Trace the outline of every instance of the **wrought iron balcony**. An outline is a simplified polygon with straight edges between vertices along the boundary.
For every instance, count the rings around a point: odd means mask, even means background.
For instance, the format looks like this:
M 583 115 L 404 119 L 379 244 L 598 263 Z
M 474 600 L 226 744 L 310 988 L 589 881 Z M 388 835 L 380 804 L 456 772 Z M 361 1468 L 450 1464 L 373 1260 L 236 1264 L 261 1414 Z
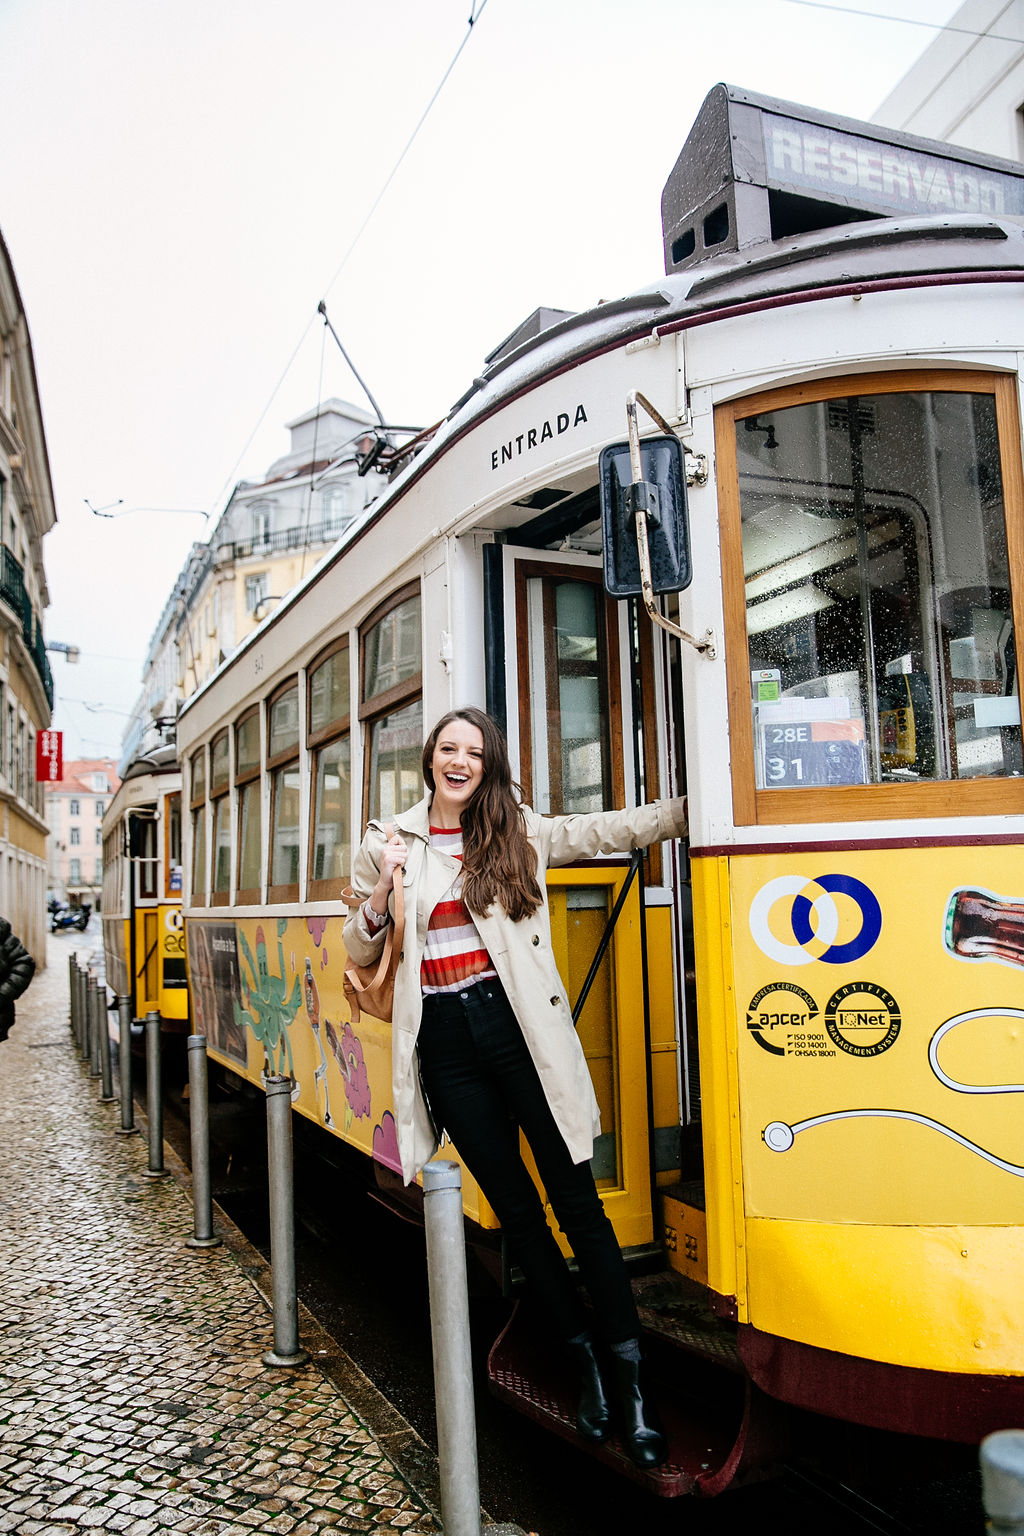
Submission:
M 25 589 L 23 567 L 6 546 L 0 546 L 0 599 L 10 607 L 19 619 L 25 645 L 36 667 L 48 704 L 52 708 L 54 695 L 52 675 L 46 654 L 42 627 Z

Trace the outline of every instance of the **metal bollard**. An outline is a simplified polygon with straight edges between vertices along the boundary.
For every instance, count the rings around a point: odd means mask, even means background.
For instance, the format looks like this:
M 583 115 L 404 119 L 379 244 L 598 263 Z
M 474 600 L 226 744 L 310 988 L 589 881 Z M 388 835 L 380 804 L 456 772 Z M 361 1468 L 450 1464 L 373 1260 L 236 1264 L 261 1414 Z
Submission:
M 1024 1536 L 1024 1430 L 1007 1429 L 993 1433 L 982 1439 L 980 1450 L 983 1501 L 989 1532 L 1001 1536 Z
M 207 1043 L 205 1035 L 188 1035 L 188 1050 L 189 1102 L 193 1192 L 194 1235 L 186 1240 L 186 1247 L 204 1249 L 220 1245 L 222 1240 L 213 1231 L 210 1161 L 208 1070 L 206 1050 Z
M 80 972 L 80 992 L 82 1003 L 82 1053 L 83 1061 L 87 1064 L 91 1063 L 92 1047 L 92 1023 L 89 988 L 89 973 L 87 968 L 82 968 Z
M 83 1061 L 88 1061 L 91 1053 L 88 1001 L 88 980 L 86 972 L 76 962 L 76 987 L 78 994 L 78 1038 L 77 1042 L 80 1056 Z
M 424 1204 L 442 1515 L 445 1536 L 480 1536 L 481 1522 L 477 1453 L 460 1168 L 455 1162 L 439 1160 L 427 1164 L 423 1171 Z
M 109 1023 L 109 1010 L 105 984 L 97 984 L 97 1014 L 99 1055 L 101 1075 L 101 1090 L 100 1101 L 106 1103 L 114 1102 L 112 1063 Z
M 73 954 L 68 956 L 69 988 L 69 1025 L 72 1036 L 77 1039 L 78 1011 L 78 1000 L 75 982 L 76 958 Z
M 163 1162 L 160 1013 L 152 1010 L 146 1014 L 145 1022 L 146 1038 L 148 1144 L 148 1166 L 143 1175 L 150 1178 L 167 1177 Z
M 119 1080 L 121 1123 L 117 1131 L 119 1135 L 137 1134 L 134 1117 L 131 1046 L 131 999 L 127 996 L 118 996 L 117 1003 L 119 1026 Z
M 88 995 L 88 1008 L 90 1028 L 90 1078 L 100 1078 L 102 1074 L 100 1054 L 100 1037 L 102 1021 L 98 982 L 96 976 L 90 972 L 87 983 Z
M 299 1346 L 297 1293 L 294 1242 L 294 1206 L 291 1104 L 292 1078 L 274 1075 L 266 1078 L 273 1321 L 274 1325 L 274 1347 L 263 1355 L 263 1364 L 270 1366 L 293 1366 L 305 1363 L 309 1358 L 308 1352 Z

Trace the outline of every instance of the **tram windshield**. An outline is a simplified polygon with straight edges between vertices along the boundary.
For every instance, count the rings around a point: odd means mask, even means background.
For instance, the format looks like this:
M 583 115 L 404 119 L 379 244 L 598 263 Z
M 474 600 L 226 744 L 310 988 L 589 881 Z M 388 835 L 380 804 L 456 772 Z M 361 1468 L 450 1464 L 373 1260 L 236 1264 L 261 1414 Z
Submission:
M 1022 773 L 1021 726 L 995 398 L 992 394 L 941 390 L 849 395 L 760 412 L 735 421 L 757 786 L 763 788 L 972 778 Z

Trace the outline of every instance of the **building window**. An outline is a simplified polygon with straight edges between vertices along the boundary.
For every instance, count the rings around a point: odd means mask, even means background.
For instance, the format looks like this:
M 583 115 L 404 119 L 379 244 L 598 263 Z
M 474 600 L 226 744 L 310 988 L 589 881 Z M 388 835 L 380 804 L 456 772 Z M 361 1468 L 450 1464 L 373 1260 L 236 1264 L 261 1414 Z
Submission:
M 251 512 L 253 549 L 266 548 L 268 544 L 271 530 L 272 512 L 272 504 L 265 502 L 257 502 L 252 505 Z
M 269 596 L 269 573 L 264 571 L 259 573 L 245 576 L 245 604 L 248 612 L 254 613 L 262 600 Z
M 325 488 L 322 500 L 324 528 L 326 533 L 333 534 L 340 532 L 351 519 L 358 509 L 357 503 L 358 485 L 351 480 Z
M 99 800 L 95 803 L 96 815 L 99 820 L 104 816 L 106 808 L 105 801 Z
M 94 840 L 96 845 L 102 846 L 102 829 L 98 827 L 95 830 Z
M 81 862 L 79 858 L 73 858 L 69 860 L 69 882 L 73 884 L 78 884 L 81 880 Z
M 300 812 L 299 733 L 299 699 L 297 682 L 289 683 L 271 699 L 268 712 L 268 767 L 270 774 L 270 853 L 269 896 L 271 900 L 288 900 L 297 898 L 299 882 Z
M 423 741 L 422 693 L 422 635 L 421 598 L 417 585 L 403 589 L 371 617 L 361 636 L 362 662 L 362 695 L 359 713 L 365 733 L 364 819 L 379 817 L 386 819 L 411 806 L 423 793 L 421 761 Z
M 69 814 L 72 816 L 78 816 L 80 813 L 80 803 L 78 799 L 71 799 L 69 803 Z
M 261 884 L 261 781 L 260 714 L 258 706 L 248 712 L 235 726 L 235 777 L 237 808 L 238 860 L 236 901 L 244 903 L 258 901 Z
M 80 843 L 80 830 L 77 826 L 70 829 L 70 836 L 69 840 L 71 846 L 78 846 Z
M 349 646 L 346 639 L 324 659 L 314 663 L 309 675 L 308 742 L 312 756 L 313 806 L 309 895 L 314 898 L 337 894 L 340 884 L 349 880 L 351 864 L 351 766 Z

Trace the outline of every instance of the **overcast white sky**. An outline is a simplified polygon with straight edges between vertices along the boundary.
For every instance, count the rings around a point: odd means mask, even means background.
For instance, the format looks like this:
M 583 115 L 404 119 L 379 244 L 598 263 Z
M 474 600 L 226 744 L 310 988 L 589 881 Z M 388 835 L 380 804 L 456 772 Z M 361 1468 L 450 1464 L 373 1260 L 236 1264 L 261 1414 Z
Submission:
M 706 92 L 719 80 L 854 117 L 868 117 L 957 7 L 949 0 L 853 0 L 877 17 L 777 0 L 485 0 L 467 45 L 405 161 L 347 261 L 346 254 L 468 29 L 469 0 L 0 0 L 0 221 L 29 318 L 60 522 L 44 545 L 51 596 L 46 635 L 82 647 L 78 668 L 51 657 L 66 757 L 117 754 L 149 639 L 190 544 L 209 527 L 200 515 L 158 511 L 101 521 L 85 505 L 199 509 L 216 517 L 236 479 L 258 477 L 289 445 L 284 423 L 329 395 L 366 402 L 315 312 L 320 299 L 389 421 L 426 424 L 445 414 L 494 346 L 539 304 L 578 310 L 636 288 L 661 273 L 660 192 Z

